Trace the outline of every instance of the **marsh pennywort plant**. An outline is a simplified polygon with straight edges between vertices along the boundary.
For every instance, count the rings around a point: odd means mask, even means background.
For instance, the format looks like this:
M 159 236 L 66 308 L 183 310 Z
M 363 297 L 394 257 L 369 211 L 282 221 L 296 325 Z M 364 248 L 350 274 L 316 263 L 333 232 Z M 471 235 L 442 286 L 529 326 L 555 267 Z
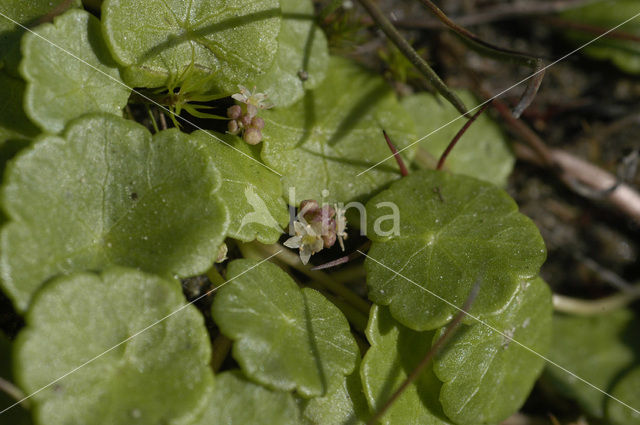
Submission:
M 72 1 L 72 9 L 33 29 L 58 48 L 29 33 L 0 41 L 22 43 L 19 74 L 2 68 L 0 82 L 14 95 L 6 101 L 13 120 L 0 120 L 2 142 L 19 138 L 26 146 L 7 164 L 0 199 L 6 219 L 0 234 L 0 288 L 27 321 L 13 345 L 13 375 L 18 386 L 32 398 L 31 416 L 41 425 L 122 423 L 208 425 L 215 421 L 260 424 L 329 424 L 362 423 L 387 399 L 467 299 L 475 282 L 482 282 L 471 312 L 543 355 L 549 346 L 550 297 L 546 284 L 536 277 L 546 252 L 538 231 L 502 189 L 482 179 L 488 172 L 458 163 L 462 174 L 431 171 L 414 160 L 417 124 L 385 80 L 348 59 L 329 56 L 325 35 L 315 25 L 311 0 L 145 1 L 104 0 L 99 19 Z M 498 422 L 522 406 L 543 365 L 538 357 L 490 333 L 481 323 L 469 322 L 384 416 L 382 423 L 474 424 Z M 229 134 L 215 132 L 218 122 L 201 118 L 198 131 L 186 132 L 196 124 L 174 115 L 183 126 L 157 131 L 144 113 L 149 106 L 154 117 L 167 111 L 130 93 L 124 86 L 158 94 L 197 93 L 208 108 L 228 108 Z M 320 250 L 340 245 L 357 230 L 372 243 L 365 262 L 355 262 L 350 274 L 312 272 L 279 242 L 296 249 L 305 264 Z M 62 2 L 21 2 L 1 12 L 18 20 L 51 12 Z M 202 296 L 209 301 L 186 307 L 179 280 L 195 277 L 211 284 Z M 386 130 L 413 171 L 402 179 L 393 159 L 367 170 L 390 154 L 379 134 Z M 512 159 L 501 136 L 487 141 L 499 153 L 487 167 L 511 168 Z M 427 120 L 433 105 L 419 94 L 409 104 Z M 247 259 L 260 251 L 250 246 L 273 248 L 276 256 Z M 268 109 L 263 95 L 245 87 L 260 87 L 275 107 Z M 282 237 L 289 219 L 288 204 L 293 210 L 288 239 Z M 359 221 L 346 222 L 350 209 L 359 212 Z M 12 24 L 0 30 L 20 33 Z M 286 262 L 285 270 L 270 262 Z

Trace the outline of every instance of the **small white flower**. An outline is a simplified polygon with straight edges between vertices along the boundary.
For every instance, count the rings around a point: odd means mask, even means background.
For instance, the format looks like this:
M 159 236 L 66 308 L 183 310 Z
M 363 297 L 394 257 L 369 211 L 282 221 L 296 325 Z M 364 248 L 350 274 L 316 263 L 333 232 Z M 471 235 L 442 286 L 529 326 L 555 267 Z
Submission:
M 338 239 L 340 246 L 343 252 L 345 249 L 344 244 L 344 240 L 346 240 L 348 236 L 347 231 L 346 233 L 347 223 L 346 217 L 345 215 L 346 209 L 337 207 L 335 209 L 336 213 L 335 217 L 336 227 L 336 235 Z
M 304 224 L 299 221 L 294 221 L 293 225 L 296 235 L 288 239 L 284 244 L 286 246 L 294 249 L 299 247 L 299 253 L 302 263 L 306 265 L 312 255 L 323 249 L 323 240 L 320 234 L 309 224 Z
M 253 93 L 248 89 L 242 85 L 238 85 L 239 90 L 240 88 L 240 93 L 234 94 L 231 96 L 233 99 L 259 109 L 269 109 L 274 105 L 271 105 L 266 102 L 267 94 L 255 92 L 256 88 L 254 86 Z

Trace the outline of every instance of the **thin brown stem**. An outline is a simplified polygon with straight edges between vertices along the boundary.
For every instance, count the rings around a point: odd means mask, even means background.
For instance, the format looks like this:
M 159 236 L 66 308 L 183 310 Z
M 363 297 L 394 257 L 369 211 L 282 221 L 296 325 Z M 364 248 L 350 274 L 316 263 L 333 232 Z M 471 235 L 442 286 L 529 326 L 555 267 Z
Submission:
M 291 251 L 280 245 L 265 245 L 255 242 L 251 243 L 238 245 L 243 254 L 250 257 L 249 252 L 245 254 L 245 250 L 256 250 L 262 255 L 272 255 L 279 251 L 279 254 L 274 259 L 289 266 L 310 278 L 319 283 L 331 292 L 341 297 L 355 308 L 364 314 L 368 316 L 370 308 L 370 303 L 359 296 L 347 287 L 331 278 L 331 276 L 321 271 L 314 271 L 302 263 L 299 257 Z
M 453 18 L 459 25 L 468 26 L 473 26 L 511 19 L 552 14 L 580 7 L 599 0 L 534 1 L 530 0 L 525 0 L 512 3 L 504 3 L 481 10 L 476 13 Z M 415 29 L 425 29 L 434 30 L 442 27 L 442 23 L 434 19 L 405 19 L 394 23 L 402 28 Z
M 475 121 L 484 111 L 488 107 L 489 103 L 485 103 L 475 112 L 473 116 L 469 119 L 455 136 L 449 144 L 441 156 L 436 167 L 437 170 L 441 170 L 448 156 L 460 139 L 466 132 L 468 129 Z
M 452 20 L 439 8 L 435 4 L 429 0 L 420 0 L 422 4 L 426 7 L 445 25 L 461 37 L 466 40 L 474 44 L 488 55 L 503 60 L 512 61 L 532 67 L 537 65 L 538 59 L 522 53 L 497 46 L 483 40 L 465 28 L 457 24 Z
M 397 149 L 393 143 L 390 139 L 385 130 L 383 130 L 383 135 L 389 148 L 391 151 L 400 169 L 401 175 L 404 177 L 408 176 L 409 172 L 404 162 Z
M 20 402 L 20 405 L 27 410 L 30 406 L 29 400 L 26 400 L 26 395 L 15 385 L 9 381 L 4 379 L 5 378 L 0 377 L 0 390 L 9 396 L 13 399 Z
M 428 8 L 440 21 L 466 42 L 473 48 L 483 54 L 498 60 L 513 62 L 527 66 L 534 70 L 533 78 L 529 79 L 526 88 L 514 110 L 513 114 L 517 119 L 527 107 L 531 104 L 537 93 L 544 77 L 544 64 L 542 59 L 531 56 L 530 55 L 497 46 L 483 40 L 476 35 L 452 20 L 430 0 L 420 0 L 424 6 Z
M 586 33 L 591 35 L 600 36 L 604 35 L 605 38 L 622 40 L 625 41 L 640 42 L 640 36 L 635 34 L 619 30 L 611 31 L 607 28 L 576 22 L 554 17 L 549 17 L 544 20 L 554 26 L 560 27 L 564 30 L 571 29 Z
M 403 54 L 429 81 L 438 92 L 446 99 L 462 114 L 467 115 L 467 108 L 459 97 L 450 89 L 446 85 L 429 65 L 413 48 L 410 44 L 399 32 L 372 0 L 358 0 L 376 23 L 385 34 L 396 46 Z
M 371 245 L 371 241 L 367 241 L 362 245 L 358 249 L 358 250 L 340 258 L 311 268 L 312 271 L 319 270 L 323 270 L 335 267 L 340 265 L 345 264 L 361 255 L 359 251 L 364 251 L 368 250 Z
M 454 318 L 447 326 L 444 332 L 436 341 L 418 365 L 381 408 L 376 413 L 366 425 L 375 425 L 384 415 L 388 410 L 409 386 L 418 379 L 420 375 L 439 351 L 453 335 L 458 326 L 466 315 L 468 310 L 475 299 L 478 293 L 480 286 L 478 281 L 474 286 L 469 296 L 462 307 Z

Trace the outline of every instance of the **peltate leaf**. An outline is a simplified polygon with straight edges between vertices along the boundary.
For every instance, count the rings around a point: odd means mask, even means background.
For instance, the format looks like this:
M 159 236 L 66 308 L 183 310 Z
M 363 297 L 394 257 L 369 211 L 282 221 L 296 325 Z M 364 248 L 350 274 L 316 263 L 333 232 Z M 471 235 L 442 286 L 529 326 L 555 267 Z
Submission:
M 250 2 L 242 0 L 195 0 L 187 2 L 180 0 L 107 0 L 103 3 L 102 12 L 105 37 L 114 57 L 119 64 L 129 69 L 124 75 L 127 82 L 133 86 L 155 87 L 179 85 L 187 79 L 202 79 L 202 90 L 215 89 L 228 93 L 237 92 L 237 84 L 245 84 L 268 71 L 278 50 L 277 38 L 280 27 L 281 14 L 278 0 L 258 0 Z
M 542 238 L 532 221 L 518 212 L 517 205 L 505 192 L 493 185 L 469 177 L 428 170 L 422 170 L 402 179 L 367 203 L 368 237 L 374 241 L 365 262 L 370 299 L 376 303 L 390 306 L 391 315 L 404 325 L 417 330 L 435 329 L 448 323 L 457 310 L 453 305 L 461 307 L 469 296 L 476 282 L 481 286 L 470 311 L 481 318 L 503 309 L 515 294 L 520 283 L 537 275 L 546 253 Z
M 364 395 L 359 373 L 357 369 L 350 375 L 346 377 L 342 383 L 329 389 L 329 392 L 323 397 L 317 397 L 302 401 L 303 417 L 309 424 L 318 425 L 364 425 L 369 415 L 369 411 L 366 399 Z
M 628 405 L 626 406 L 611 398 L 607 398 L 607 417 L 612 425 L 635 425 L 640 424 L 640 414 L 637 412 L 640 407 L 640 367 L 637 367 L 624 375 L 616 384 L 612 392 L 612 396 L 615 397 Z M 633 407 L 635 411 L 631 409 L 627 406 Z
M 5 16 L 0 16 L 0 69 L 7 72 L 14 77 L 18 76 L 18 67 L 20 60 L 20 42 L 21 38 L 26 31 L 23 26 L 31 28 L 49 15 L 56 13 L 58 14 L 63 12 L 65 8 L 77 7 L 81 6 L 81 0 L 3 0 L 0 4 L 0 13 Z
M 11 370 L 12 346 L 11 342 L 0 332 L 0 377 L 10 382 L 13 382 L 13 375 Z M 32 423 L 29 413 L 24 407 L 18 405 L 5 412 L 0 415 L 0 424 L 5 425 L 31 425 Z M 11 398 L 3 392 L 0 392 L 0 412 L 16 403 L 15 399 Z
M 436 375 L 443 383 L 439 399 L 447 416 L 458 424 L 489 424 L 498 423 L 517 411 L 525 401 L 544 365 L 544 359 L 540 356 L 546 356 L 551 339 L 552 306 L 550 289 L 542 279 L 538 278 L 523 283 L 516 296 L 503 311 L 485 322 L 503 334 L 498 333 L 482 323 L 460 326 L 436 359 L 433 367 Z M 509 339 L 510 338 L 539 354 L 535 354 Z
M 121 115 L 122 108 L 126 105 L 130 92 L 121 82 L 119 72 L 102 39 L 101 26 L 97 18 L 82 10 L 70 10 L 55 18 L 53 24 L 45 24 L 38 27 L 34 33 L 25 34 L 22 44 L 23 59 L 20 66 L 20 71 L 27 83 L 24 103 L 25 111 L 32 120 L 45 131 L 58 134 L 70 120 L 89 112 L 105 112 Z
M 228 371 L 217 375 L 215 388 L 202 415 L 193 425 L 242 425 L 246 424 L 257 425 L 298 425 L 300 413 L 292 393 L 271 390 L 247 380 L 239 371 Z
M 263 132 L 265 145 L 261 154 L 266 163 L 284 175 L 284 186 L 290 204 L 296 204 L 305 199 L 323 199 L 328 202 L 339 201 L 346 202 L 359 198 L 363 198 L 398 177 L 398 169 L 393 158 L 358 177 L 359 173 L 391 155 L 382 135 L 382 129 L 386 130 L 399 149 L 408 145 L 413 137 L 413 124 L 399 104 L 393 92 L 381 78 L 342 58 L 332 57 L 326 78 L 318 88 L 307 92 L 302 100 L 288 108 L 278 108 L 261 112 L 266 124 Z M 329 191 L 328 196 L 321 196 L 324 189 Z
M 507 179 L 513 168 L 515 159 L 509 147 L 505 136 L 501 128 L 486 114 L 479 117 L 464 134 L 446 160 L 444 167 L 454 173 L 462 174 L 490 182 L 502 187 L 506 186 Z M 428 136 L 419 144 L 429 155 L 434 169 L 438 160 L 456 134 L 467 120 L 462 118 L 450 124 L 450 122 L 460 117 L 460 113 L 448 102 L 444 102 L 436 96 L 426 93 L 421 93 L 403 98 L 402 104 L 408 114 L 415 120 L 418 137 Z M 478 104 L 470 92 L 462 91 L 457 94 L 470 108 Z
M 604 391 L 610 392 L 618 378 L 633 365 L 635 360 L 640 356 L 640 325 L 630 310 L 619 310 L 608 314 L 586 317 L 562 315 L 555 315 L 553 321 L 553 340 L 549 356 L 551 360 Z M 545 371 L 545 377 L 551 380 L 560 393 L 574 398 L 589 414 L 599 418 L 604 418 L 604 408 L 607 397 L 601 392 L 596 390 L 564 371 L 550 364 Z
M 224 201 L 229 211 L 230 222 L 227 234 L 233 238 L 248 242 L 256 239 L 265 244 L 272 244 L 277 242 L 289 220 L 289 213 L 286 205 L 282 197 L 282 191 L 279 176 L 261 164 L 257 147 L 252 147 L 236 136 L 225 134 L 215 134 L 223 143 L 203 131 L 195 131 L 191 136 L 201 144 L 207 146 L 211 159 L 215 164 L 222 177 L 222 183 L 219 195 Z
M 311 0 L 280 0 L 282 12 L 282 25 L 278 38 L 278 51 L 271 69 L 257 80 L 253 85 L 268 95 L 269 102 L 278 107 L 290 106 L 302 98 L 305 90 L 316 88 L 324 80 L 329 59 L 327 40 L 322 30 L 315 25 L 314 9 Z
M 570 29 L 566 32 L 568 37 L 580 46 L 588 42 L 590 44 L 581 49 L 583 53 L 596 59 L 609 60 L 621 70 L 635 74 L 640 74 L 640 47 L 636 41 L 604 37 L 594 41 L 594 34 L 590 32 L 582 32 Z M 611 0 L 604 2 L 594 2 L 583 7 L 569 10 L 562 14 L 563 18 L 580 25 L 587 25 L 606 30 L 615 27 L 640 12 L 637 0 Z M 616 29 L 623 32 L 640 37 L 640 23 L 637 18 Z
M 417 332 L 405 327 L 392 318 L 387 308 L 373 305 L 366 334 L 371 346 L 364 358 L 360 371 L 365 395 L 372 411 L 376 412 L 384 405 L 420 362 L 430 349 L 434 331 Z M 438 399 L 441 383 L 434 374 L 431 367 L 427 367 L 417 380 L 406 389 L 382 418 L 381 423 L 387 425 L 405 424 L 426 425 L 441 425 L 450 423 L 443 412 Z
M 358 356 L 358 348 L 346 320 L 338 308 L 316 291 L 308 288 L 300 290 L 290 276 L 272 263 L 260 263 L 250 260 L 236 260 L 229 264 L 227 277 L 231 282 L 221 288 L 213 303 L 212 311 L 214 319 L 224 334 L 234 340 L 233 355 L 247 376 L 254 380 L 272 388 L 284 390 L 296 389 L 303 397 L 323 396 L 334 385 L 338 385 L 354 370 Z
M 1 231 L 1 260 L 2 285 L 18 309 L 24 310 L 34 292 L 45 280 L 57 275 L 85 269 L 100 269 L 110 264 L 136 267 L 162 275 L 190 276 L 205 271 L 213 261 L 226 232 L 227 222 L 226 209 L 214 193 L 220 182 L 219 175 L 200 146 L 176 129 L 160 133 L 152 139 L 148 131 L 140 125 L 108 114 L 83 117 L 71 123 L 62 137 L 46 136 L 22 153 L 9 165 L 2 193 L 2 204 L 10 220 Z
M 203 318 L 194 306 L 186 306 L 179 285 L 135 270 L 120 268 L 111 268 L 100 275 L 81 273 L 54 279 L 39 291 L 26 317 L 27 326 L 20 334 L 16 342 L 15 372 L 18 381 L 26 392 L 31 394 L 68 373 L 64 378 L 34 394 L 35 414 L 38 423 L 50 425 L 65 424 L 188 424 L 201 409 L 213 385 L 213 375 L 209 367 L 211 349 Z

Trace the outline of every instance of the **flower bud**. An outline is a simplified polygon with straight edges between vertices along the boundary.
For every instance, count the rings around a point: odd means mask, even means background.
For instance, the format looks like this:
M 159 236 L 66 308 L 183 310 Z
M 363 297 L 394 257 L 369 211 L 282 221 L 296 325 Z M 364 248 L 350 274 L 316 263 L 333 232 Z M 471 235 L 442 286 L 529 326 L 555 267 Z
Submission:
M 246 128 L 250 127 L 252 119 L 248 114 L 245 114 L 240 117 L 240 122 L 243 127 Z
M 262 138 L 262 136 L 261 131 L 255 128 L 251 127 L 247 128 L 243 134 L 243 138 L 247 143 L 251 145 L 255 145 L 261 142 Z
M 262 130 L 264 127 L 265 123 L 263 119 L 260 117 L 256 116 L 252 118 L 251 122 L 251 126 L 258 129 L 258 130 Z
M 230 120 L 228 123 L 228 131 L 229 133 L 234 135 L 238 134 L 239 130 L 238 122 L 235 120 Z
M 231 118 L 233 120 L 237 120 L 242 114 L 242 108 L 238 105 L 233 105 L 227 109 L 227 117 Z
M 300 214 L 307 220 L 311 219 L 316 215 L 319 210 L 319 206 L 316 200 L 303 200 L 300 204 Z
M 335 244 L 336 240 L 336 235 L 335 231 L 334 231 L 322 236 L 323 241 L 324 245 L 324 248 L 329 248 L 333 246 Z

